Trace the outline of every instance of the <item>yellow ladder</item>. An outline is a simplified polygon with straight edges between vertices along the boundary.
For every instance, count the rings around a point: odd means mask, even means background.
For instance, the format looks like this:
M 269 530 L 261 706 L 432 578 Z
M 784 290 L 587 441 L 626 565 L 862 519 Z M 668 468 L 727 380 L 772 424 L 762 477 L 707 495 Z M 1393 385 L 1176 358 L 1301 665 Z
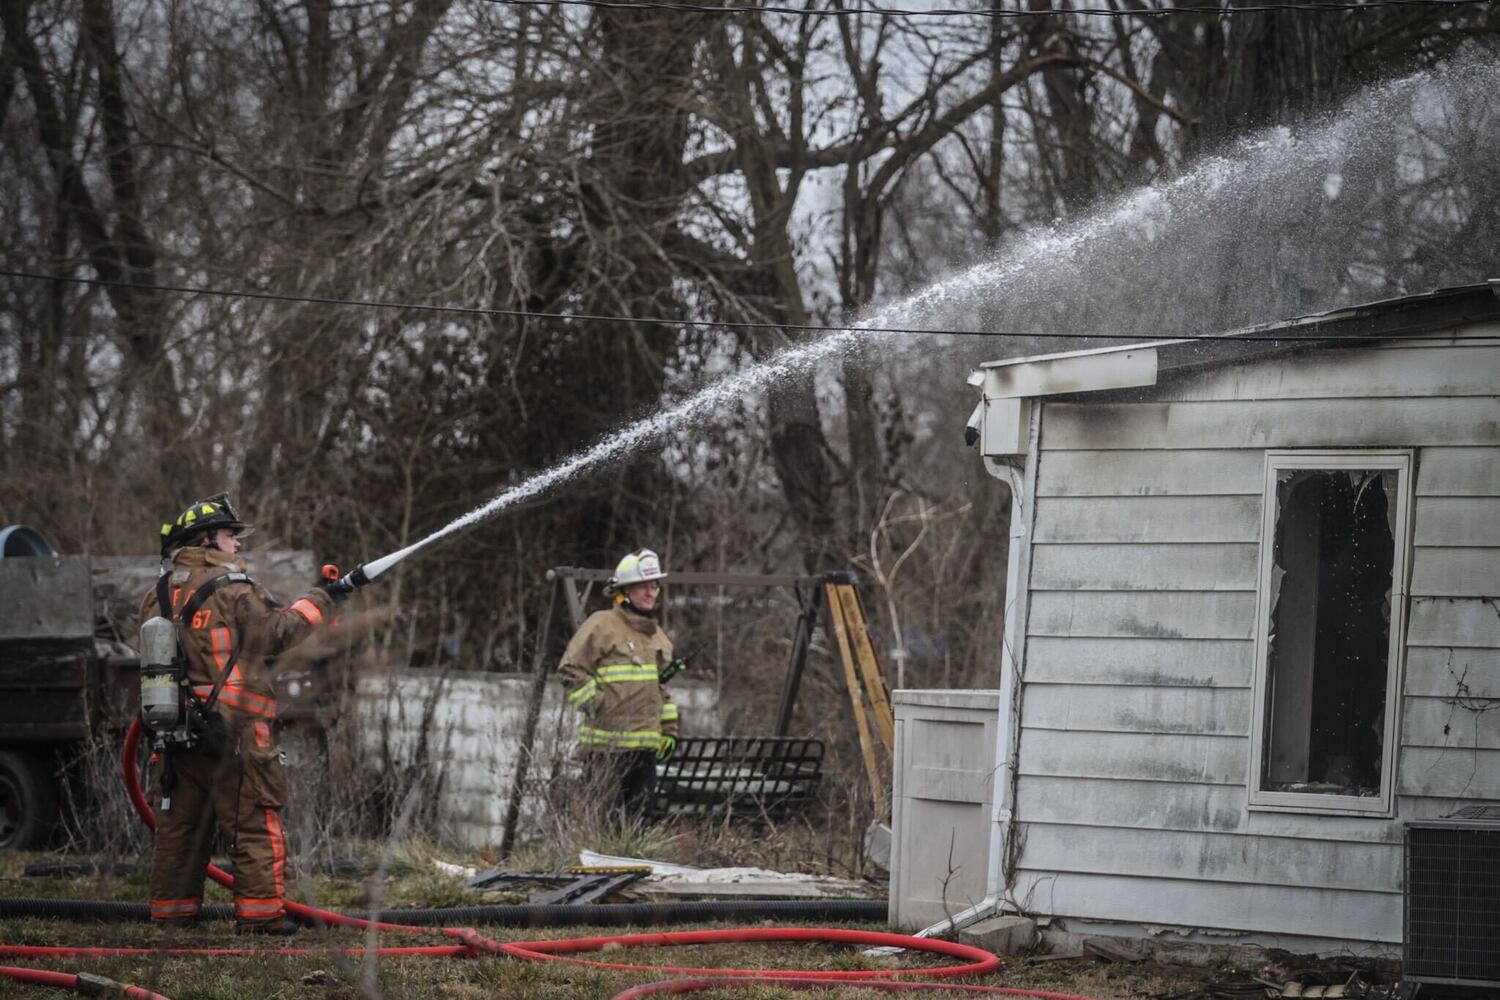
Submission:
M 837 643 L 858 732 L 859 740 L 879 820 L 888 821 L 891 814 L 885 790 L 885 775 L 890 772 L 894 751 L 894 721 L 887 686 L 882 668 L 869 637 L 866 615 L 856 589 L 852 583 L 830 581 L 825 584 L 827 604 Z M 878 760 L 866 712 L 874 718 L 875 728 L 885 749 L 884 769 Z

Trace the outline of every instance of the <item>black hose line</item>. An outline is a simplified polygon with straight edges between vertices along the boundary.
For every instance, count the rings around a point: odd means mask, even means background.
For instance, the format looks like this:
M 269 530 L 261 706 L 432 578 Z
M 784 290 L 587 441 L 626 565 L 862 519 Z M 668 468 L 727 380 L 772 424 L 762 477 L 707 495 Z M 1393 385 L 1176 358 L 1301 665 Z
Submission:
M 560 904 L 526 904 L 414 909 L 351 912 L 351 916 L 419 926 L 588 926 L 649 925 L 725 920 L 767 919 L 801 921 L 818 920 L 885 923 L 888 905 L 884 900 L 828 899 L 824 900 L 742 900 L 657 903 L 564 905 Z M 96 922 L 147 922 L 150 918 L 149 905 L 141 903 L 26 897 L 0 897 L 0 919 L 23 917 L 63 918 Z M 233 908 L 226 905 L 203 906 L 202 917 L 213 920 L 227 920 L 233 917 Z
M 375 918 L 384 922 L 452 926 L 479 925 L 522 926 L 643 925 L 750 919 L 821 920 L 885 923 L 889 908 L 885 900 L 831 899 L 823 900 L 742 900 L 612 904 L 525 904 L 425 909 L 382 910 Z
M 92 860 L 73 862 L 46 861 L 27 863 L 22 871 L 23 877 L 48 878 L 72 878 L 106 874 L 121 876 L 149 872 L 149 864 L 141 864 Z M 351 858 L 336 858 L 332 859 L 298 859 L 295 863 L 298 872 L 308 874 L 358 875 L 367 873 L 368 869 L 362 862 Z M 221 867 L 232 874 L 237 870 L 232 862 L 225 862 Z
M 150 918 L 149 906 L 144 903 L 28 897 L 0 897 L 0 919 L 31 917 L 66 919 L 79 922 L 147 922 Z M 208 905 L 201 908 L 204 919 L 233 919 L 233 907 L 228 905 Z

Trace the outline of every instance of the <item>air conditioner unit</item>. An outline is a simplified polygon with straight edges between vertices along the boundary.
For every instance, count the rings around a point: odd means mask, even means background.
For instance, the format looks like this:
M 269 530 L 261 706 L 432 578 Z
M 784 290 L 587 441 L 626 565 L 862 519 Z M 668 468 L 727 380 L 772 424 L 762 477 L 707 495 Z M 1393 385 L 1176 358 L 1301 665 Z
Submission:
M 1403 978 L 1413 981 L 1468 986 L 1500 986 L 1500 805 L 1467 807 L 1446 818 L 1408 822 L 1405 831 L 1405 864 Z

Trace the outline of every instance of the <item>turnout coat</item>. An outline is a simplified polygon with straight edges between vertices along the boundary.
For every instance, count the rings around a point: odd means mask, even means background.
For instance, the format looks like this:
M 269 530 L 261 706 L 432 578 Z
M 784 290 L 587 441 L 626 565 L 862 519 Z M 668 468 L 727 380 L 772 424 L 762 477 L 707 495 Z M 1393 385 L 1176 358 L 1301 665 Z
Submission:
M 225 669 L 230 671 L 214 708 L 228 721 L 230 742 L 221 758 L 201 748 L 153 758 L 156 834 L 152 856 L 150 913 L 154 922 L 187 924 L 201 917 L 203 880 L 217 828 L 235 866 L 235 917 L 239 924 L 277 925 L 283 918 L 288 851 L 280 813 L 286 802 L 287 779 L 281 754 L 271 732 L 278 705 L 265 659 L 305 639 L 332 611 L 329 595 L 316 588 L 284 609 L 246 578 L 219 585 L 177 631 L 188 662 L 188 678 L 198 696 L 206 700 Z M 201 586 L 216 578 L 244 572 L 244 564 L 232 554 L 194 545 L 175 552 L 167 592 L 175 618 Z M 156 586 L 141 601 L 142 621 L 159 613 Z
M 331 615 L 331 599 L 316 587 L 286 608 L 279 607 L 264 591 L 248 582 L 227 583 L 213 593 L 189 622 L 183 622 L 178 634 L 189 662 L 188 677 L 199 695 L 206 698 L 239 644 L 240 654 L 216 704 L 232 720 L 237 716 L 274 720 L 277 706 L 271 678 L 264 660 L 298 643 Z M 206 547 L 186 547 L 174 554 L 169 596 L 175 612 L 180 612 L 184 604 L 207 580 L 233 572 L 244 573 L 245 566 L 237 556 Z M 141 607 L 142 622 L 159 613 L 155 586 L 145 594 Z
M 588 617 L 568 645 L 558 670 L 570 705 L 579 711 L 579 743 L 585 749 L 592 752 L 657 751 L 663 735 L 677 733 L 678 709 L 660 678 L 660 671 L 672 660 L 673 646 L 656 620 L 618 605 Z

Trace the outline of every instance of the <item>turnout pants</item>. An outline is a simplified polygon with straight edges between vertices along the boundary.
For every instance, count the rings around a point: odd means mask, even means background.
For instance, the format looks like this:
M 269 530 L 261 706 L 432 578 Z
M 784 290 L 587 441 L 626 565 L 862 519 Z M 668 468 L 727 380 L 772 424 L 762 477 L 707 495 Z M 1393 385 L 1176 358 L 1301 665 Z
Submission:
M 655 752 L 650 750 L 627 750 L 623 751 L 594 751 L 586 753 L 583 758 L 583 773 L 588 790 L 602 801 L 608 802 L 610 813 L 616 816 L 645 816 L 652 806 L 657 779 Z
M 283 763 L 271 737 L 270 722 L 260 720 L 231 720 L 231 746 L 217 759 L 195 751 L 174 753 L 175 783 L 170 792 L 170 808 L 163 811 L 161 781 L 166 761 L 153 762 L 152 803 L 156 824 L 150 883 L 152 920 L 166 922 L 196 919 L 201 912 L 203 884 L 217 829 L 235 867 L 235 918 L 241 924 L 278 922 L 283 919 L 287 849 L 280 815 L 286 799 L 286 777 Z

